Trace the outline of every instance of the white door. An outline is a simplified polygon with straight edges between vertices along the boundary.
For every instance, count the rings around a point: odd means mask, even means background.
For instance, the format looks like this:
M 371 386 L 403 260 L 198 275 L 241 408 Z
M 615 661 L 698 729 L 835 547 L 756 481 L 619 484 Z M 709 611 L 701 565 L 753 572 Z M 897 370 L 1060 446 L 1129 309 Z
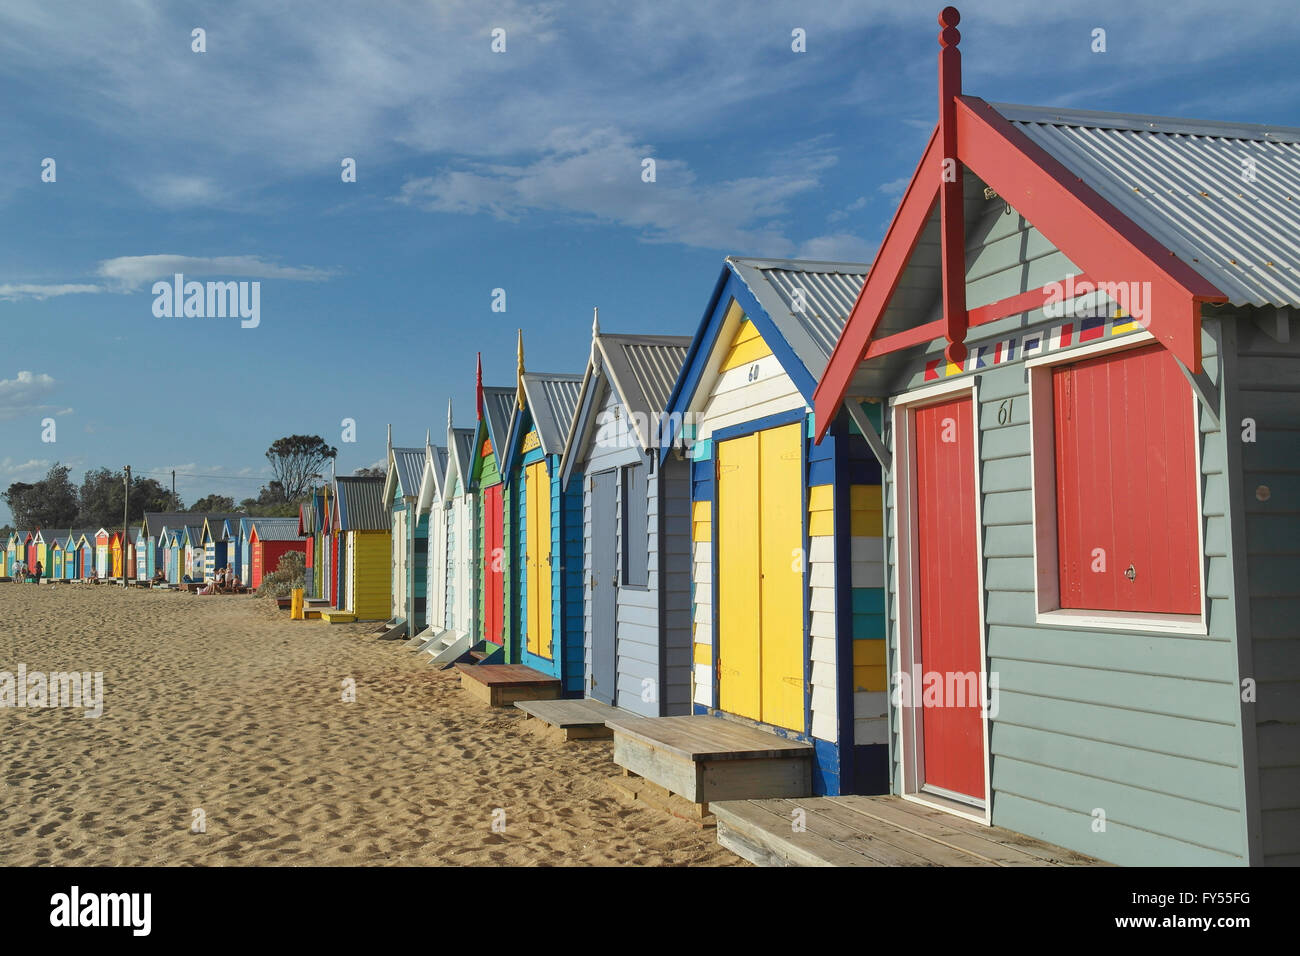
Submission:
M 392 597 L 391 618 L 403 618 L 407 616 L 405 560 L 406 538 L 405 532 L 407 515 L 405 511 L 394 512 L 392 543 L 392 582 L 391 593 Z

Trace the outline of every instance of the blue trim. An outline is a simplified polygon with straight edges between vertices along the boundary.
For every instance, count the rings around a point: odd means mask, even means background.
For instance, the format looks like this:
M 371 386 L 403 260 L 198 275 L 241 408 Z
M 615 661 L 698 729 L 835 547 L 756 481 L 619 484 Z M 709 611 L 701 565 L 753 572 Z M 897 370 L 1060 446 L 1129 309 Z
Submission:
M 712 438 L 715 443 L 740 437 L 757 432 L 800 422 L 804 419 L 806 413 L 802 410 L 794 410 L 764 417 L 713 432 Z M 806 437 L 801 436 L 802 440 L 806 443 Z M 802 459 L 806 460 L 806 455 L 801 455 Z
M 663 461 L 671 449 L 672 442 L 707 368 L 732 299 L 736 302 L 756 327 L 784 370 L 806 401 L 811 402 L 818 382 L 789 345 L 776 322 L 762 307 L 744 281 L 728 262 L 724 264 L 666 408 L 665 433 L 661 442 L 660 457 Z
M 604 381 L 608 386 L 608 381 L 605 375 L 596 375 L 592 373 L 590 358 L 585 376 L 584 387 L 575 419 L 576 423 L 574 430 L 575 445 L 568 452 L 561 463 L 560 479 L 561 491 L 566 491 L 573 475 L 574 465 L 579 458 L 586 450 L 589 444 L 584 437 L 586 427 L 596 405 L 600 382 Z
M 519 427 L 526 419 L 530 427 L 532 423 L 530 408 L 526 407 L 521 410 L 516 401 L 507 430 L 509 440 L 504 456 L 498 456 L 498 464 L 502 477 L 503 485 L 509 486 L 511 477 L 516 464 L 523 437 L 530 428 Z
M 851 787 L 856 778 L 853 652 L 853 634 L 851 504 L 848 449 L 850 443 L 845 414 L 839 413 L 833 421 L 822 444 L 830 443 L 835 475 L 833 505 L 836 594 L 836 644 L 837 740 L 841 746 L 840 763 L 840 784 Z

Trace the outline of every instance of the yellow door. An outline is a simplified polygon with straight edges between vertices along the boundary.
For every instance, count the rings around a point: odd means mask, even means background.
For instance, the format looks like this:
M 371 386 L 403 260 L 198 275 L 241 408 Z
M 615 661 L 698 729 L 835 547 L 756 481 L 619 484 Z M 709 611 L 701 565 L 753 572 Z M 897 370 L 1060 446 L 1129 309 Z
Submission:
M 802 425 L 794 424 L 760 433 L 760 481 L 759 498 L 761 522 L 761 616 L 762 721 L 800 731 L 804 725 L 804 638 L 802 533 Z
M 551 510 L 550 479 L 545 461 L 540 461 L 527 467 L 525 501 L 527 636 L 527 646 L 530 653 L 547 658 L 552 658 L 553 631 L 552 624 L 552 590 L 550 557 L 551 539 Z
M 725 711 L 794 730 L 804 730 L 804 657 L 802 530 L 802 425 L 797 423 L 718 443 L 718 530 L 717 551 L 719 655 L 718 659 L 719 707 Z
M 719 708 L 725 712 L 761 720 L 760 673 L 760 607 L 757 599 L 760 572 L 759 479 L 759 438 L 756 434 L 720 443 L 718 449 L 716 574 L 718 581 L 718 660 Z

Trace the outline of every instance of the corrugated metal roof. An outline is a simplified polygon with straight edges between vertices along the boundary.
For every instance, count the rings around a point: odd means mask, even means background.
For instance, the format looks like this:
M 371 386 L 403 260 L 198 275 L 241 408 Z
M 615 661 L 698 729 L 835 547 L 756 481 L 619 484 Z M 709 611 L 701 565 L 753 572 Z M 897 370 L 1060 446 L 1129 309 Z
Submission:
M 435 498 L 442 498 L 449 459 L 447 448 L 439 446 L 428 446 L 422 452 L 423 465 L 419 493 L 416 506 L 420 512 L 427 511 Z
M 526 372 L 522 378 L 526 398 L 534 426 L 538 432 L 542 450 L 546 454 L 560 454 L 563 450 L 565 439 L 576 412 L 582 381 L 582 375 Z
M 1157 240 L 1226 294 L 1234 305 L 1300 306 L 1300 128 L 1258 126 L 991 103 L 994 109 Z
M 472 454 L 475 430 L 471 428 L 451 428 L 448 434 L 450 444 L 448 462 L 448 469 L 444 474 L 444 481 L 449 480 L 451 464 L 455 461 L 456 473 L 461 476 L 461 484 L 463 489 L 472 464 Z
M 275 517 L 262 517 L 254 519 L 253 523 L 259 538 L 264 541 L 271 540 L 298 540 L 300 536 L 298 532 L 298 519 L 290 517 L 285 518 Z
M 418 496 L 422 477 L 426 450 L 422 447 L 418 448 L 400 448 L 394 447 L 392 451 L 396 474 L 403 497 L 413 497 Z
M 389 530 L 391 526 L 383 496 L 384 479 L 376 477 L 340 476 L 335 479 L 336 490 L 339 507 L 339 528 L 344 531 L 359 530 Z
M 595 337 L 595 346 L 599 351 L 603 366 L 619 397 L 632 415 L 631 421 L 644 450 L 649 451 L 659 443 L 655 427 L 662 416 L 687 356 L 692 339 L 688 336 L 623 335 L 599 333 Z M 643 426 L 650 431 L 642 435 Z
M 488 422 L 488 426 L 494 449 L 499 457 L 504 457 L 509 437 L 508 432 L 514 409 L 516 393 L 515 388 L 483 387 L 484 412 Z
M 861 290 L 869 267 L 858 263 L 828 262 L 727 257 L 727 263 L 755 297 L 814 379 L 819 381 Z

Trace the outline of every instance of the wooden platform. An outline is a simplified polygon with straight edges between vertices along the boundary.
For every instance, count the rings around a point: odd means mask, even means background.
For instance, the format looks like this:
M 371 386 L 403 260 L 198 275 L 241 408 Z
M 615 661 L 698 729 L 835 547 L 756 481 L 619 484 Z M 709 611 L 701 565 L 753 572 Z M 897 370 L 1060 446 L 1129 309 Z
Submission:
M 355 613 L 337 610 L 323 610 L 319 612 L 320 619 L 328 623 L 351 623 L 357 620 Z
M 716 819 L 708 804 L 697 804 L 673 793 L 648 780 L 626 772 L 622 775 L 611 777 L 608 782 L 611 790 L 622 802 L 630 805 L 641 804 L 671 815 L 703 829 L 716 826 Z
M 810 796 L 813 746 L 713 716 L 689 716 L 662 718 L 616 716 L 606 721 L 614 736 L 614 761 L 620 766 L 698 805 L 720 800 L 797 797 Z
M 519 701 L 553 699 L 560 698 L 561 686 L 558 679 L 523 665 L 485 665 L 461 663 L 454 666 L 460 672 L 462 689 L 493 707 L 508 707 Z
M 591 699 L 571 700 L 556 699 L 538 700 L 517 701 L 515 706 L 529 715 L 533 720 L 554 729 L 563 741 L 602 739 L 609 739 L 614 733 L 606 724 L 607 719 L 618 717 L 620 713 L 616 708 Z
M 724 801 L 712 803 L 719 843 L 750 862 L 767 866 L 1089 866 L 1106 865 L 1092 858 L 1003 828 L 986 826 L 894 796 L 850 796 L 809 798 Z

